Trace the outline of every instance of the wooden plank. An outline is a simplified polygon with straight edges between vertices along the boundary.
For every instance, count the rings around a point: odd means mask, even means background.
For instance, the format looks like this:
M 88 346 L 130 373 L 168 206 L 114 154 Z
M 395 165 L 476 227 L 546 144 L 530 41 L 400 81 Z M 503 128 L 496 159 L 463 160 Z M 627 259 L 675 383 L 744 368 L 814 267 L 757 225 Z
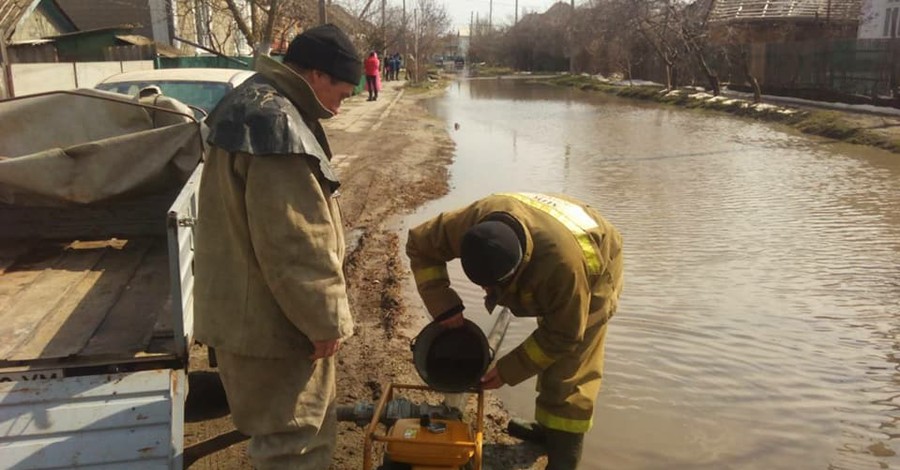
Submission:
M 145 260 L 138 269 L 105 319 L 87 345 L 78 355 L 84 356 L 143 351 L 151 339 L 154 325 L 162 310 L 166 309 L 170 294 L 168 256 L 167 246 L 161 243 L 152 247 L 146 255 Z
M 28 251 L 30 247 L 29 243 L 22 241 L 20 242 L 9 242 L 0 244 L 0 275 L 3 275 L 7 269 L 15 263 L 17 259 Z
M 66 244 L 49 242 L 39 247 L 35 247 L 21 243 L 5 243 L 2 251 L 6 266 L 0 274 L 0 312 L 2 312 L 13 298 L 39 276 L 44 270 L 52 267 L 61 257 Z
M 80 244 L 83 250 L 93 246 L 104 251 L 103 257 L 94 267 L 70 292 L 59 304 L 55 310 L 46 316 L 27 339 L 9 355 L 9 359 L 19 361 L 64 357 L 76 354 L 83 349 L 120 296 L 137 269 L 151 245 L 158 242 L 151 239 L 135 239 L 127 242 Z
M 79 281 L 84 278 L 102 256 L 105 251 L 96 249 L 66 249 L 63 255 L 53 267 L 44 271 L 12 299 L 0 313 L 0 358 L 7 360 L 10 355 L 41 321 L 46 315 L 54 310 L 61 300 L 65 298 Z
M 153 338 L 167 337 L 171 337 L 174 332 L 173 326 L 174 314 L 172 310 L 173 305 L 171 296 L 170 294 L 163 309 L 158 312 L 158 316 L 153 327 Z
M 163 193 L 139 197 L 116 202 L 104 202 L 85 205 L 70 205 L 63 207 L 22 207 L 5 204 L 0 204 L 0 237 L 25 239 L 29 238 L 42 239 L 94 239 L 115 237 L 126 238 L 142 236 L 164 235 L 166 230 L 166 216 L 168 209 L 178 193 L 178 189 Z

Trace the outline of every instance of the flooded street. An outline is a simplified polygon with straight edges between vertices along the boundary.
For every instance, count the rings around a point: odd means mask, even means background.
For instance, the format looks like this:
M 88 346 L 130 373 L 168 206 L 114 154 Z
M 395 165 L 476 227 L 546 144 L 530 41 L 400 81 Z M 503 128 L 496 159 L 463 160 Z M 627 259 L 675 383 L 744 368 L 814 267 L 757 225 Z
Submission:
M 900 468 L 900 373 L 900 155 L 811 138 L 775 125 L 511 80 L 477 80 L 452 84 L 443 98 L 431 102 L 432 111 L 444 120 L 457 147 L 451 173 L 451 193 L 407 218 L 406 226 L 498 191 L 562 192 L 589 202 L 621 230 L 625 245 L 625 285 L 620 308 L 609 328 L 604 382 L 592 430 L 587 436 L 583 469 L 845 469 Z M 514 387 L 498 391 L 513 415 L 533 416 L 534 380 Z M 467 316 L 489 330 L 491 319 L 484 314 L 479 290 L 466 282 L 457 263 L 452 275 L 468 306 Z M 533 321 L 516 319 L 511 326 L 503 350 L 519 344 L 534 328 Z

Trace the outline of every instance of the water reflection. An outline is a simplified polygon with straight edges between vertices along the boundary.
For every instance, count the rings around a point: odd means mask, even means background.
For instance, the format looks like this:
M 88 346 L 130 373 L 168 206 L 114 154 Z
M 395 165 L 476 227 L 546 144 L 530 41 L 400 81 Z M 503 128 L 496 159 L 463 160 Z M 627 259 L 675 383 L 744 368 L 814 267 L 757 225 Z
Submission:
M 900 302 L 900 159 L 888 153 L 816 139 L 757 122 L 512 81 L 461 82 L 432 104 L 433 111 L 461 128 L 451 134 L 458 145 L 452 170 L 452 193 L 409 218 L 410 224 L 496 191 L 522 190 L 566 192 L 591 203 L 620 228 L 625 238 L 626 284 L 620 311 L 609 331 L 606 378 L 584 468 L 900 468 L 896 424 L 900 414 L 897 329 Z M 517 414 L 529 416 L 533 405 L 533 382 L 503 391 L 502 396 Z M 462 280 L 460 269 L 453 272 L 473 317 L 480 303 L 480 291 Z M 506 347 L 513 347 L 534 328 L 529 321 L 514 322 Z

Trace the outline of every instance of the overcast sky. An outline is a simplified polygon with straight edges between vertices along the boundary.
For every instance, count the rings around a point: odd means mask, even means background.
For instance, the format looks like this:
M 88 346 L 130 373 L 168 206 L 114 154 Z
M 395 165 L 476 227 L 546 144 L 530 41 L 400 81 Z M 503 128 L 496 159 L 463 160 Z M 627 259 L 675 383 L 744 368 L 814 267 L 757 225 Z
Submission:
M 443 3 L 451 17 L 454 29 L 463 29 L 464 34 L 469 27 L 470 18 L 473 13 L 481 19 L 487 19 L 490 9 L 491 0 L 437 0 Z M 492 19 L 494 24 L 511 24 L 514 17 L 516 0 L 493 0 L 493 10 Z M 545 11 L 558 0 L 518 0 L 519 15 L 521 18 L 523 11 L 534 12 L 541 12 Z

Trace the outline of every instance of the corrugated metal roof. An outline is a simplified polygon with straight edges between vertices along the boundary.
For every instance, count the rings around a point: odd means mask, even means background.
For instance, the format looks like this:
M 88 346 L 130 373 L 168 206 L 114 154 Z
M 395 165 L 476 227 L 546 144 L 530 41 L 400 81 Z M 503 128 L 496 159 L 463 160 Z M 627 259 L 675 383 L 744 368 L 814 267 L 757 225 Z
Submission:
M 23 19 L 37 7 L 41 0 L 0 0 L 0 34 L 2 34 L 4 39 L 9 39 L 15 31 L 15 29 Z
M 709 15 L 709 22 L 767 20 L 820 20 L 843 21 L 858 21 L 860 14 L 861 0 L 716 0 Z

